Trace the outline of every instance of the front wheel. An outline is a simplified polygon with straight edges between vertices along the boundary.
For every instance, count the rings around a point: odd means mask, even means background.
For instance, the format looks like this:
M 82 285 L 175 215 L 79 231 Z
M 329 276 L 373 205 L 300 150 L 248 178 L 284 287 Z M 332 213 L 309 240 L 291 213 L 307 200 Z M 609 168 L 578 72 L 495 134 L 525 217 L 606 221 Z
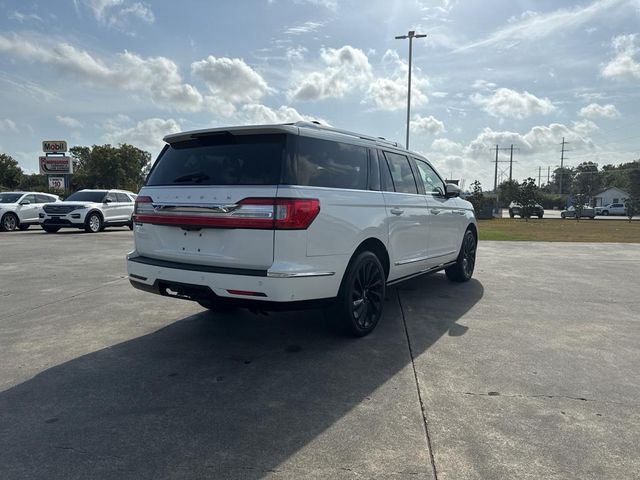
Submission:
M 607 216 L 609 215 L 609 212 L 606 210 L 602 212 L 602 215 Z
M 475 266 L 477 246 L 477 241 L 475 236 L 471 230 L 467 230 L 464 237 L 458 257 L 454 265 L 446 268 L 445 272 L 449 280 L 456 282 L 465 282 L 471 279 Z
M 102 230 L 102 220 L 99 214 L 94 212 L 89 215 L 85 222 L 85 226 L 84 228 L 86 232 L 91 233 L 96 233 Z
M 381 263 L 377 256 L 371 252 L 367 251 L 361 253 L 351 261 L 343 279 L 335 306 L 334 319 L 339 322 L 339 326 L 345 330 L 351 335 L 361 337 L 371 333 L 377 325 L 382 315 L 386 291 L 386 277 Z
M 11 213 L 6 213 L 2 218 L 1 225 L 0 223 L 0 228 L 5 231 L 12 231 L 18 228 L 19 222 L 18 218 L 15 214 Z

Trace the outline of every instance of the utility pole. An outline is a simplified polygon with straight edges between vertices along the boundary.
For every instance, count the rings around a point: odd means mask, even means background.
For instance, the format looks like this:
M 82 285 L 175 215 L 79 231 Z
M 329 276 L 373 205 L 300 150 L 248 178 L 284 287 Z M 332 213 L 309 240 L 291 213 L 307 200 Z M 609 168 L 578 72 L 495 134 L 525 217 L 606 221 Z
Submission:
M 414 38 L 423 38 L 427 36 L 426 34 L 416 34 L 415 31 L 409 31 L 407 35 L 397 36 L 396 35 L 395 39 L 409 39 L 409 52 L 408 75 L 408 84 L 407 107 L 407 112 L 406 135 L 406 148 L 409 149 L 409 141 L 410 119 L 411 90 L 412 64 L 412 42 Z
M 511 144 L 510 149 L 510 157 L 509 176 L 509 180 L 511 183 L 512 179 L 512 175 L 513 157 L 514 146 L 515 145 Z M 519 150 L 518 146 L 517 148 L 516 146 L 515 150 Z
M 547 182 L 547 185 L 549 185 L 550 181 L 550 166 L 548 166 Z
M 542 187 L 541 186 L 541 168 L 543 167 L 539 166 L 538 184 L 538 188 Z
M 565 142 L 565 138 L 563 137 L 562 136 L 561 153 L 560 175 L 559 186 L 559 194 L 562 195 L 563 180 L 564 174 L 564 170 L 563 166 L 564 162 L 564 157 L 565 151 L 569 151 L 565 149 L 565 145 L 569 143 L 570 142 Z
M 508 161 L 504 160 L 500 160 L 498 159 L 498 155 L 500 150 L 511 150 L 508 148 L 500 148 L 498 144 L 495 147 L 495 158 L 494 163 L 495 161 L 494 183 L 494 192 L 497 192 L 498 180 L 498 163 L 505 163 Z M 513 162 L 512 158 L 509 162 L 509 164 Z M 513 145 L 512 144 L 511 149 L 513 149 Z

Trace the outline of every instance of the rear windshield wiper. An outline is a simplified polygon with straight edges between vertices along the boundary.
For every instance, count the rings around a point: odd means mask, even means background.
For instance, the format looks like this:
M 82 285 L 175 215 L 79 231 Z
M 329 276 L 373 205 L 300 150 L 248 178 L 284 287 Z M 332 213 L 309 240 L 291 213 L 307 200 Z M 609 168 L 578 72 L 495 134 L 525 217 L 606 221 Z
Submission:
M 211 178 L 206 174 L 202 172 L 194 172 L 196 173 L 191 173 L 180 176 L 173 179 L 173 182 L 187 182 L 192 181 L 197 183 Z

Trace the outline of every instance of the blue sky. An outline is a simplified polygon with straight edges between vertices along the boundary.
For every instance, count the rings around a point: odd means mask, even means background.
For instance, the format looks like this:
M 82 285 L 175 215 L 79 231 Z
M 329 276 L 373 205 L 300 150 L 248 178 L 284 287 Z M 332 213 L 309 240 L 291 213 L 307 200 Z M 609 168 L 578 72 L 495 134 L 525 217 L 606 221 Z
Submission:
M 442 174 L 471 181 L 480 178 L 486 191 L 493 187 L 492 146 L 517 145 L 513 175 L 519 179 L 545 172 L 559 163 L 562 136 L 569 142 L 568 165 L 592 159 L 602 165 L 640 158 L 640 0 L 563 1 L 387 0 L 259 0 L 217 1 L 57 0 L 35 2 L 0 0 L 0 151 L 14 156 L 28 172 L 36 169 L 42 139 L 65 139 L 72 145 L 132 143 L 157 155 L 165 133 L 214 126 L 318 119 L 334 126 L 404 142 L 406 114 L 407 41 L 393 39 L 413 28 L 429 37 L 414 41 L 414 73 L 412 95 L 411 147 L 430 157 Z

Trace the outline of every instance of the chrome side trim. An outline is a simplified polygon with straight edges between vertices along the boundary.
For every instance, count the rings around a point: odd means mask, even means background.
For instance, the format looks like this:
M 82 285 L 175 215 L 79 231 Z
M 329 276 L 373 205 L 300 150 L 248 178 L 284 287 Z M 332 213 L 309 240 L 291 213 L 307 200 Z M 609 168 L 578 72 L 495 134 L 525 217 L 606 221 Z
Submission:
M 278 278 L 299 278 L 310 277 L 331 276 L 335 275 L 335 272 L 273 272 L 267 271 L 267 277 Z
M 396 266 L 403 265 L 413 263 L 415 263 L 429 259 L 431 257 L 426 256 L 424 257 L 418 257 L 410 259 L 398 261 L 393 264 Z

